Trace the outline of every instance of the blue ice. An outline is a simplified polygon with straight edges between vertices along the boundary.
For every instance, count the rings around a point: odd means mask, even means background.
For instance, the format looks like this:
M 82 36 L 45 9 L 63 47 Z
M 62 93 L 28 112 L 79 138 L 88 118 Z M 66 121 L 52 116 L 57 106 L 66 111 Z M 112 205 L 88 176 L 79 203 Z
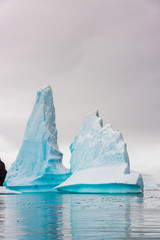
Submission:
M 55 110 L 53 102 L 52 90 L 50 86 L 47 86 L 37 92 L 37 96 L 35 104 L 27 125 L 23 140 L 22 145 L 16 160 L 12 165 L 9 170 L 4 184 L 7 188 L 16 190 L 27 191 L 34 191 L 41 190 L 39 191 L 52 190 L 55 185 L 56 186 L 67 179 L 70 175 L 69 171 L 62 164 L 62 159 L 63 155 L 60 151 L 58 147 L 57 140 L 57 131 L 55 121 Z
M 132 173 L 130 170 L 130 164 L 128 155 L 127 151 L 127 147 L 123 140 L 122 134 L 118 131 L 113 130 L 110 124 L 103 126 L 102 120 L 99 116 L 97 109 L 96 111 L 89 113 L 84 119 L 80 130 L 70 147 L 71 151 L 71 176 L 67 180 L 55 188 L 59 191 L 71 192 L 84 193 L 127 193 L 139 193 L 143 192 L 143 180 L 141 174 L 137 173 Z

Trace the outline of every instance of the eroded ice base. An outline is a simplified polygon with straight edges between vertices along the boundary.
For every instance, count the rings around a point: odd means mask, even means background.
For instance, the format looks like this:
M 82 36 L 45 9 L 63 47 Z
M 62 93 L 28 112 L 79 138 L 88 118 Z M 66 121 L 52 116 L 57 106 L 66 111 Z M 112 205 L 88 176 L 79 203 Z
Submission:
M 64 182 L 55 188 L 59 191 L 71 192 L 78 193 L 133 193 L 142 193 L 143 191 L 143 181 L 141 175 L 142 174 L 135 173 L 125 174 L 126 164 L 122 164 L 118 166 L 111 166 L 96 168 L 87 169 L 75 172 L 73 175 Z
M 9 186 L 8 189 L 14 192 L 17 191 L 21 192 L 22 193 L 36 193 L 47 192 L 45 193 L 50 192 L 55 192 L 54 187 L 58 186 L 56 185 L 51 185 L 47 184 L 49 185 L 35 185 L 19 186 Z
M 8 189 L 16 191 L 19 191 L 23 193 L 41 192 L 51 192 L 55 191 L 54 188 L 67 179 L 70 175 L 70 173 L 65 173 L 67 174 L 46 174 L 36 179 L 32 178 L 26 178 L 24 177 L 21 182 L 12 182 L 12 186 L 11 184 L 7 186 Z
M 58 187 L 57 189 L 58 191 L 74 193 L 105 193 L 109 194 L 111 193 L 116 194 L 141 193 L 142 193 L 142 191 L 138 185 L 129 184 L 115 183 L 110 183 L 108 184 L 79 184 L 66 186 Z

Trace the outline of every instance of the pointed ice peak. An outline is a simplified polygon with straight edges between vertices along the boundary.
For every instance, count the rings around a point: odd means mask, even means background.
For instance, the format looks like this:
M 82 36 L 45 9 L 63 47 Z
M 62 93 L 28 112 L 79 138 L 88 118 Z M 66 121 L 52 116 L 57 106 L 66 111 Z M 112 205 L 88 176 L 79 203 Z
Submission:
M 38 103 L 40 103 L 38 102 L 43 103 L 47 105 L 51 105 L 53 101 L 52 87 L 51 89 L 50 85 L 47 86 L 43 88 L 38 90 L 37 93 L 37 97 L 36 102 Z
M 30 117 L 28 121 L 27 128 L 25 132 L 24 139 L 40 139 L 44 136 L 43 135 L 47 133 L 48 135 L 48 144 L 49 144 L 55 148 L 58 149 L 57 142 L 57 131 L 55 121 L 55 110 L 53 102 L 52 88 L 49 86 L 47 86 L 43 88 L 38 90 L 37 93 L 36 101 L 34 106 Z
M 86 115 L 89 116 L 99 117 L 99 113 L 98 108 L 96 108 L 91 112 Z
M 101 118 L 100 119 L 98 109 L 95 109 L 95 110 L 87 114 L 83 120 L 83 121 L 82 125 L 83 131 L 85 127 L 86 131 L 90 131 L 91 128 L 97 129 L 98 128 L 102 128 L 103 126 L 103 122 Z
M 95 113 L 97 117 L 99 117 L 99 113 L 98 109 L 95 109 Z
M 43 88 L 39 89 L 38 88 L 38 92 L 43 93 L 41 94 L 45 94 L 49 92 L 52 92 L 52 89 L 50 85 L 45 86 Z

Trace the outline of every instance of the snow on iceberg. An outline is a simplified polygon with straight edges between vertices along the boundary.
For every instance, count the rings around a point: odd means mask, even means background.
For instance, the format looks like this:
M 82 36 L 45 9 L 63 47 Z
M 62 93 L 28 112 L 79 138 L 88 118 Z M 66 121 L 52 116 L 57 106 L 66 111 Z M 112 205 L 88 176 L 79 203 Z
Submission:
M 49 85 L 37 92 L 37 96 L 35 104 L 27 125 L 22 145 L 16 160 L 12 165 L 8 171 L 4 185 L 8 188 L 23 191 L 33 191 L 34 189 L 37 191 L 47 191 L 51 189 L 67 179 L 70 175 L 68 170 L 62 165 L 62 160 L 63 154 L 59 150 L 57 143 L 57 131 L 55 121 L 55 109 L 53 103 L 52 89 Z
M 122 134 L 118 131 L 113 130 L 110 124 L 108 124 L 103 127 L 103 123 L 101 118 L 99 118 L 98 111 L 94 111 L 86 116 L 83 121 L 82 127 L 70 147 L 71 151 L 71 170 L 72 176 L 55 188 L 59 191 L 73 192 L 88 193 L 136 193 L 143 192 L 143 180 L 141 174 L 135 173 L 130 173 L 129 157 L 128 156 L 126 145 L 123 140 Z

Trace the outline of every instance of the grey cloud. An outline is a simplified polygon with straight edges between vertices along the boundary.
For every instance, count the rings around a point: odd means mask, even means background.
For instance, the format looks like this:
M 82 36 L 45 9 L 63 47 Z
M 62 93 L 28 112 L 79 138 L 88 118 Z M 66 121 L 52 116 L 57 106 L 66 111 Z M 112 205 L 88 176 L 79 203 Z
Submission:
M 56 112 L 57 126 L 59 134 L 59 142 L 69 145 L 80 127 L 82 119 L 85 114 L 97 107 L 105 123 L 110 122 L 124 134 L 126 141 L 132 144 L 132 138 L 140 138 L 144 143 L 148 135 L 150 139 L 150 145 L 159 142 L 160 102 L 160 34 L 159 30 L 160 18 L 159 12 L 160 6 L 159 1 L 133 1 L 121 0 L 99 1 L 93 0 L 79 1 L 49 1 L 38 0 L 30 1 L 14 1 L 0 1 L 0 13 L 1 17 L 0 26 L 0 109 L 1 114 L 0 121 L 0 134 L 5 136 L 7 140 L 12 142 L 16 148 L 20 146 L 27 120 L 33 106 L 37 89 L 49 84 L 53 89 Z

